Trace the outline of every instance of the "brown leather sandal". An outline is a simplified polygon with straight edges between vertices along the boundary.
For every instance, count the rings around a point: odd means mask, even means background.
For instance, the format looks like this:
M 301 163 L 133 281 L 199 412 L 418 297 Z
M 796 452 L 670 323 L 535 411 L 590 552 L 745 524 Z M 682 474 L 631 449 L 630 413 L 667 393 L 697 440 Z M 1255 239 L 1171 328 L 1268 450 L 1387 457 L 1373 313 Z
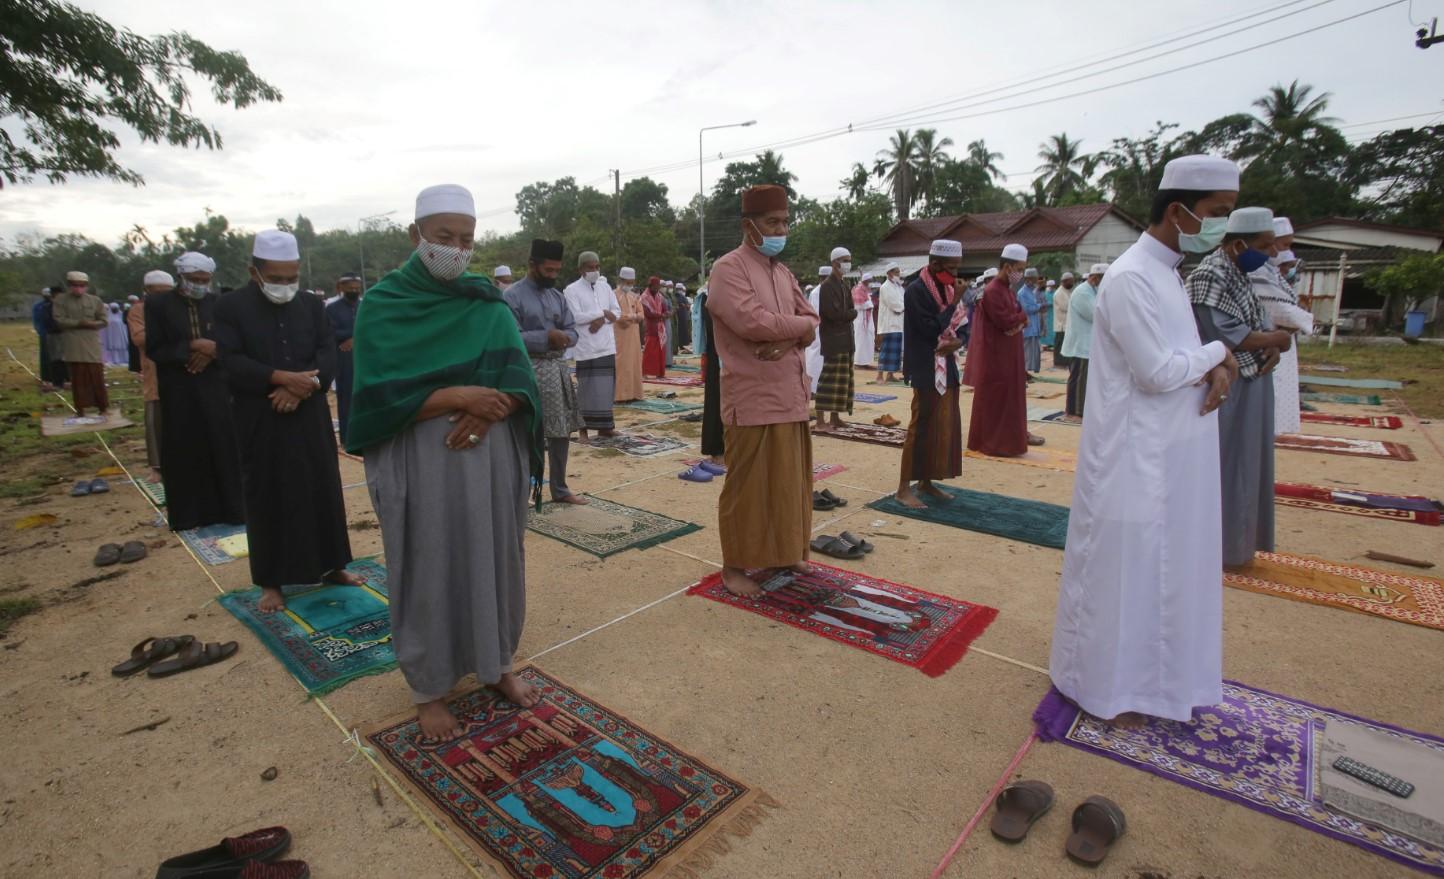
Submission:
M 145 669 L 153 663 L 177 653 L 188 646 L 195 640 L 191 635 L 168 637 L 150 637 L 137 644 L 131 651 L 130 658 L 112 668 L 112 675 L 119 677 L 127 677 Z
M 995 801 L 997 810 L 990 824 L 991 833 L 1000 840 L 1011 843 L 1017 843 L 1025 839 L 1032 825 L 1051 809 L 1055 801 L 1054 790 L 1045 782 L 1033 780 L 1023 780 L 1006 787 Z
M 1065 851 L 1070 858 L 1083 865 L 1093 867 L 1099 865 L 1107 856 L 1111 847 L 1126 831 L 1126 821 L 1123 811 L 1112 800 L 1099 796 L 1091 796 L 1076 808 L 1072 817 L 1073 832 L 1065 844 Z
M 213 642 L 203 645 L 194 641 L 185 647 L 177 657 L 160 662 L 149 669 L 148 676 L 154 678 L 163 677 L 220 662 L 234 655 L 238 650 L 238 643 L 234 641 L 223 643 Z

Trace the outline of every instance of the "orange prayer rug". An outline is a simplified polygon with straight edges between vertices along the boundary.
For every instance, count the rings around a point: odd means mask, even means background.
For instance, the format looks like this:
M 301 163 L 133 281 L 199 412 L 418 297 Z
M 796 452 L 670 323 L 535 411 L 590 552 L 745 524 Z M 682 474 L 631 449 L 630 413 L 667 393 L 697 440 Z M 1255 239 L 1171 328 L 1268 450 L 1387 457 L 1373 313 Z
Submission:
M 1412 574 L 1403 574 L 1355 566 L 1309 557 L 1278 553 L 1259 553 L 1242 573 L 1224 573 L 1224 583 L 1231 587 L 1278 596 L 1294 600 L 1343 608 L 1444 631 L 1444 580 Z
M 981 460 L 1021 465 L 1064 472 L 1076 472 L 1077 456 L 1072 452 L 1049 449 L 1045 447 L 1031 447 L 1024 455 L 1013 457 L 995 457 L 972 450 L 965 451 L 965 457 Z

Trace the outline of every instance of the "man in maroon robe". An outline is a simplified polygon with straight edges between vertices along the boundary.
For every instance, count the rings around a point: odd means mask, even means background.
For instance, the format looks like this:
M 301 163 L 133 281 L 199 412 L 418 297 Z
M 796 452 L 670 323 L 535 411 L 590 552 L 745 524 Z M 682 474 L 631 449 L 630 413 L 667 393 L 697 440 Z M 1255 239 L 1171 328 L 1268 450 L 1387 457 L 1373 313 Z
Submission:
M 1030 434 L 1027 429 L 1026 373 L 1024 367 L 1022 330 L 1026 327 L 1027 318 L 1013 290 L 1021 283 L 1028 256 L 1026 248 L 1019 244 L 1009 244 L 1002 252 L 998 275 L 986 287 L 976 310 L 966 374 L 973 381 L 974 397 L 969 428 L 968 449 L 995 457 L 1012 457 L 1024 455 L 1030 445 L 1042 445 L 1042 438 Z

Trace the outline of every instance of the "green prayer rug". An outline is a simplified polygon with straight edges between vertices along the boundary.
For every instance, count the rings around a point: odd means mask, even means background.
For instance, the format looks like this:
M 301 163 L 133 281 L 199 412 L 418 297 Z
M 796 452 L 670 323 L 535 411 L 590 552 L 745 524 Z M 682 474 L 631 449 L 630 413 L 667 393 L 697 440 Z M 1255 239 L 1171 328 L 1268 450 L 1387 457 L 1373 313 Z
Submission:
M 218 602 L 250 629 L 312 695 L 328 693 L 359 677 L 382 673 L 397 666 L 391 641 L 386 567 L 374 559 L 361 559 L 350 564 L 346 569 L 367 579 L 363 586 L 329 585 L 285 588 L 286 609 L 272 613 L 260 613 L 258 606 L 261 590 L 257 587 L 225 593 Z
M 870 508 L 890 514 L 1002 537 L 1036 545 L 1062 549 L 1066 538 L 1069 510 L 1063 506 L 943 485 L 936 486 L 951 497 L 946 501 L 935 500 L 919 494 L 927 506 L 923 509 L 912 509 L 898 502 L 892 494 L 866 504 Z
M 1300 375 L 1300 384 L 1341 388 L 1379 390 L 1383 389 L 1392 390 L 1397 390 L 1404 387 L 1403 383 L 1395 380 L 1364 378 L 1347 378 L 1331 376 L 1305 375 Z
M 1378 395 L 1356 395 L 1318 392 L 1303 390 L 1300 395 L 1301 400 L 1312 402 L 1320 402 L 1359 405 L 1372 405 L 1376 406 L 1383 405 L 1382 397 Z
M 543 505 L 540 511 L 528 507 L 528 529 L 603 558 L 633 548 L 644 549 L 699 530 L 702 526 L 588 495 L 589 503 L 585 505 L 550 502 Z
M 631 409 L 660 414 L 680 414 L 702 409 L 700 404 L 652 398 L 618 404 L 619 408 Z
M 147 498 L 157 507 L 166 507 L 166 492 L 163 482 L 153 482 L 137 475 L 132 481 Z

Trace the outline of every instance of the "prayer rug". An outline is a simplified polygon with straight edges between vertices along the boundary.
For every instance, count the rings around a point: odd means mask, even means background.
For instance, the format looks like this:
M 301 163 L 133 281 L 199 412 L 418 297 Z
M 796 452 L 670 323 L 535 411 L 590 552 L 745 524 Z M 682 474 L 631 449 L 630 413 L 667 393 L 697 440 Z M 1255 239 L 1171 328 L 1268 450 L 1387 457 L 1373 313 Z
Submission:
M 900 427 L 884 427 L 879 425 L 851 422 L 844 422 L 843 426 L 826 431 L 813 431 L 814 438 L 830 437 L 866 443 L 902 447 L 906 438 L 907 429 Z
M 1067 532 L 1069 509 L 1064 506 L 943 485 L 936 485 L 951 497 L 948 501 L 935 500 L 919 492 L 919 497 L 927 506 L 923 509 L 913 509 L 897 501 L 894 495 L 888 495 L 866 504 L 871 508 L 885 513 L 997 536 L 1046 547 L 1063 548 Z
M 364 457 L 347 452 L 344 447 L 338 443 L 337 449 L 339 456 L 344 458 L 364 464 Z
M 617 404 L 618 408 L 638 410 L 659 414 L 674 414 L 685 413 L 702 409 L 702 405 L 694 403 L 653 398 L 646 399 L 619 404 Z
M 675 372 L 694 373 L 700 373 L 700 369 L 699 365 L 677 362 L 666 368 Z
M 1439 502 L 1423 496 L 1403 496 L 1289 483 L 1276 483 L 1275 502 L 1279 505 L 1336 512 L 1354 515 L 1435 526 L 1440 525 L 1444 507 Z
M 66 436 L 89 432 L 97 432 L 133 426 L 134 422 L 125 417 L 119 408 L 112 408 L 104 419 L 98 416 L 77 416 L 72 413 L 44 414 L 41 418 L 41 432 L 43 436 L 50 437 Z
M 1120 729 L 1080 711 L 1054 689 L 1046 695 L 1033 715 L 1040 737 L 1097 754 L 1304 827 L 1435 875 L 1444 875 L 1444 850 L 1324 808 L 1319 785 L 1322 762 L 1321 747 L 1326 728 L 1350 727 L 1380 732 L 1438 753 L 1444 753 L 1444 740 L 1299 701 L 1225 680 L 1222 704 L 1196 709 L 1188 723 L 1154 719 L 1138 729 Z
M 273 613 L 261 613 L 257 606 L 262 591 L 257 587 L 229 592 L 217 600 L 234 616 L 248 627 L 312 695 L 328 693 L 358 678 L 384 672 L 397 666 L 391 641 L 386 568 L 373 558 L 353 561 L 346 569 L 367 579 L 364 586 L 330 585 L 285 588 L 287 609 Z
M 1275 444 L 1277 448 L 1329 454 L 1407 461 L 1416 461 L 1415 456 L 1407 445 L 1391 442 L 1327 436 L 1298 434 L 1283 434 L 1276 437 Z
M 166 492 L 163 482 L 154 482 L 139 476 L 133 476 L 132 481 L 143 494 L 156 506 L 162 508 L 166 506 Z
M 1392 380 L 1343 378 L 1332 376 L 1300 375 L 1300 383 L 1316 386 L 1379 390 L 1385 389 L 1396 390 L 1404 387 L 1402 382 Z
M 1027 407 L 1028 420 L 1043 423 L 1057 423 L 1072 426 L 1081 426 L 1081 422 L 1072 422 L 1064 420 L 1066 414 L 1064 410 L 1052 409 L 1041 407 Z
M 1301 386 L 1300 398 L 1304 401 L 1358 405 L 1372 405 L 1376 406 L 1383 405 L 1383 399 L 1377 395 L 1368 395 L 1364 396 L 1313 391 L 1308 390 L 1307 386 Z
M 930 677 L 939 677 L 962 659 L 971 643 L 986 629 L 999 613 L 996 609 L 947 597 L 854 572 L 812 562 L 812 572 L 804 575 L 779 570 L 760 582 L 764 595 L 753 599 L 735 596 L 722 585 L 720 571 L 709 575 L 689 589 L 687 593 L 731 605 L 919 669 Z M 759 572 L 748 571 L 754 579 Z
M 1224 573 L 1224 583 L 1231 587 L 1278 596 L 1298 601 L 1343 608 L 1444 631 L 1444 580 L 1412 574 L 1404 574 L 1343 564 L 1315 558 L 1279 553 L 1258 553 L 1243 573 Z
M 196 555 L 208 564 L 213 566 L 228 563 L 246 556 L 234 556 L 228 553 L 222 545 L 221 541 L 237 536 L 245 537 L 245 525 L 216 524 L 178 532 L 179 536 L 184 540 Z
M 1064 472 L 1076 472 L 1077 456 L 1072 452 L 1048 449 L 1044 447 L 1031 447 L 1024 455 L 1013 457 L 995 457 L 971 450 L 965 450 L 965 457 L 982 460 L 1021 465 Z
M 846 466 L 831 464 L 815 463 L 813 467 L 813 480 L 818 481 L 823 480 L 847 470 Z
M 897 399 L 896 395 L 877 394 L 861 392 L 854 392 L 854 402 L 872 404 L 879 404 Z
M 697 874 L 731 848 L 720 832 L 744 838 L 778 803 L 765 794 L 731 778 L 532 666 L 517 671 L 518 677 L 541 690 L 542 700 L 532 709 L 519 708 L 490 689 L 472 689 L 447 702 L 464 729 L 459 739 L 439 744 L 424 744 L 413 710 L 365 729 L 367 742 L 433 813 L 447 821 L 474 851 L 507 877 L 579 879 Z
M 646 383 L 664 385 L 684 387 L 703 387 L 703 379 L 698 375 L 682 376 L 644 377 L 643 381 Z
M 540 511 L 528 505 L 527 529 L 604 558 L 631 548 L 644 549 L 699 530 L 702 526 L 588 495 L 589 503 L 585 505 L 551 502 L 543 504 Z
M 1396 416 L 1358 416 L 1336 415 L 1314 412 L 1305 412 L 1300 415 L 1302 422 L 1351 426 L 1370 427 L 1380 429 L 1400 429 L 1403 425 L 1402 419 Z
M 1043 375 L 1033 375 L 1033 382 L 1040 382 L 1050 384 L 1067 384 L 1067 378 L 1059 378 Z
M 646 434 L 634 434 L 620 433 L 613 437 L 592 436 L 585 442 L 574 438 L 571 442 L 595 448 L 606 448 L 619 450 L 630 456 L 644 457 L 653 456 L 676 450 L 690 447 L 689 443 L 673 437 L 662 437 Z

